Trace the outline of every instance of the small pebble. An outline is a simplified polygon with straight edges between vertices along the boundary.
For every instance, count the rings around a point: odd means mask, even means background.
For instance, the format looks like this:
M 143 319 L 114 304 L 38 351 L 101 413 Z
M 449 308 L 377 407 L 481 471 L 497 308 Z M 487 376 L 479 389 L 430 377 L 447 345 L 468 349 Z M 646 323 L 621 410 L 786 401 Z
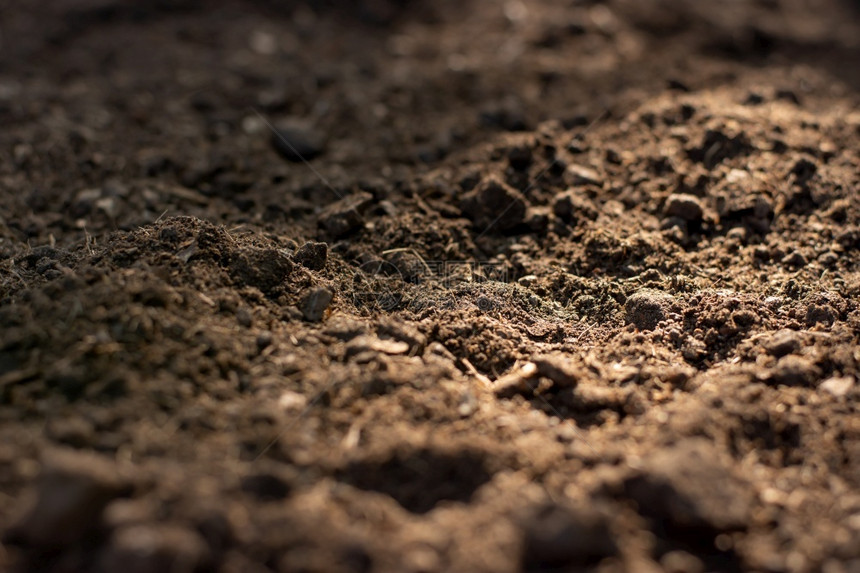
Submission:
M 267 331 L 263 331 L 257 336 L 256 341 L 257 346 L 259 350 L 263 350 L 272 344 L 273 340 L 273 336 L 271 332 Z
M 293 271 L 293 264 L 289 258 L 276 249 L 243 248 L 236 251 L 231 257 L 230 270 L 233 277 L 240 283 L 247 286 L 255 286 L 267 294 L 283 285 L 288 276 Z
M 325 287 L 315 287 L 302 298 L 301 309 L 300 309 L 305 320 L 312 322 L 319 322 L 324 316 L 333 298 L 333 292 L 329 289 Z
M 566 172 L 567 179 L 571 185 L 592 185 L 601 186 L 603 182 L 599 173 L 594 169 L 580 165 L 572 164 L 567 167 Z
M 241 308 L 236 311 L 236 318 L 239 325 L 246 328 L 250 328 L 253 323 L 253 317 L 250 311 L 246 308 Z
M 811 161 L 805 158 L 802 158 L 796 162 L 792 169 L 791 173 L 794 177 L 797 183 L 805 183 L 815 175 L 817 171 L 817 165 Z
M 850 376 L 846 376 L 844 377 L 833 377 L 828 379 L 821 383 L 819 387 L 822 391 L 826 392 L 837 398 L 846 396 L 852 389 L 855 383 L 854 377 Z

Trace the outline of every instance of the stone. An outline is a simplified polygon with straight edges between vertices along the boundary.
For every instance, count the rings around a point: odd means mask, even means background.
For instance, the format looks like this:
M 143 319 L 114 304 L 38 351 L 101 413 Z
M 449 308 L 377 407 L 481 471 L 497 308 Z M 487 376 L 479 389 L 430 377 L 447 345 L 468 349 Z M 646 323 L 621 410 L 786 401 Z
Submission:
M 333 299 L 333 292 L 329 289 L 325 287 L 315 287 L 306 293 L 302 300 L 300 309 L 305 320 L 312 322 L 319 322 L 323 317 L 330 304 Z
M 345 197 L 325 207 L 320 213 L 318 219 L 319 226 L 336 238 L 344 236 L 361 227 L 364 222 L 362 213 L 372 201 L 374 196 L 370 193 L 361 191 Z
M 572 164 L 565 169 L 565 181 L 571 185 L 578 186 L 587 185 L 602 186 L 603 181 L 599 173 L 594 169 L 580 165 Z
M 37 487 L 37 495 L 35 503 L 22 519 L 9 530 L 6 541 L 18 545 L 44 549 L 65 547 L 75 544 L 100 525 L 105 507 L 114 499 L 129 494 L 131 490 L 131 484 L 110 459 L 91 453 L 72 450 L 54 450 L 45 455 Z
M 687 536 L 697 531 L 717 532 L 744 529 L 749 521 L 755 496 L 752 486 L 732 473 L 720 458 L 715 448 L 708 440 L 701 438 L 689 438 L 676 445 L 661 449 L 644 460 L 643 467 L 625 480 L 624 489 L 627 496 L 637 503 L 640 514 L 654 520 L 666 528 L 684 531 Z
M 817 172 L 818 166 L 807 158 L 802 158 L 796 162 L 791 171 L 791 175 L 793 175 L 796 183 L 802 184 L 808 182 Z
M 318 242 L 308 241 L 297 250 L 293 257 L 294 261 L 311 270 L 322 270 L 325 266 L 327 260 L 328 250 L 328 245 L 324 242 Z
M 833 377 L 826 380 L 819 386 L 820 390 L 828 393 L 835 397 L 840 398 L 846 396 L 853 388 L 855 384 L 854 376 L 845 376 L 843 377 Z
M 538 508 L 527 517 L 522 525 L 523 538 L 522 569 L 527 571 L 546 570 L 567 570 L 595 563 L 601 560 L 618 554 L 618 548 L 613 539 L 607 519 L 600 514 L 592 511 L 579 510 L 561 505 L 549 504 Z
M 687 222 L 698 222 L 702 220 L 704 211 L 699 198 L 689 194 L 677 193 L 669 196 L 665 202 L 664 212 L 667 217 L 677 217 Z

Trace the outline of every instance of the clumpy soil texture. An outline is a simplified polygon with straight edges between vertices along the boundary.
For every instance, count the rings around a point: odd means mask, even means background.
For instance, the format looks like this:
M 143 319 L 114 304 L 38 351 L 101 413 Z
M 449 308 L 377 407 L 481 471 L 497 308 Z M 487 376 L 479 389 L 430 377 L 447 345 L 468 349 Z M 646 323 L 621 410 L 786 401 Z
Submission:
M 0 570 L 131 572 L 738 571 L 850 573 L 860 571 L 860 107 L 860 23 L 857 3 L 832 0 L 397 1 L 329 2 L 74 0 L 0 4 Z

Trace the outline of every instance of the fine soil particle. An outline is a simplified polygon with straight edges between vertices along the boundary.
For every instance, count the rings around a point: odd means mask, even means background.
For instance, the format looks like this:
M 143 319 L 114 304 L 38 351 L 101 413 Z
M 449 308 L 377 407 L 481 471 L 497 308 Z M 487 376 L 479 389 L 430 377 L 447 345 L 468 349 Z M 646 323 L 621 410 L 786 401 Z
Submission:
M 569 1 L 236 0 L 163 2 L 69 0 L 7 3 L 0 11 L 0 537 L 0 571 L 283 572 L 748 571 L 849 573 L 860 569 L 860 174 L 860 26 L 856 1 L 645 0 Z

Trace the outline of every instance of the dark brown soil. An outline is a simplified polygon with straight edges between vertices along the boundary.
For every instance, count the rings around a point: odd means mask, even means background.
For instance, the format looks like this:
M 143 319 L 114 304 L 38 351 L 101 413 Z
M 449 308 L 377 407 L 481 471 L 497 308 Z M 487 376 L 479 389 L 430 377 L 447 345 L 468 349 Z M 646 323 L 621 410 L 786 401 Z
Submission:
M 97 0 L 2 2 L 0 15 L 0 570 L 65 572 L 466 571 L 740 571 L 852 573 L 860 571 L 860 91 L 860 22 L 856 3 L 836 0 L 551 0 L 179 1 Z

